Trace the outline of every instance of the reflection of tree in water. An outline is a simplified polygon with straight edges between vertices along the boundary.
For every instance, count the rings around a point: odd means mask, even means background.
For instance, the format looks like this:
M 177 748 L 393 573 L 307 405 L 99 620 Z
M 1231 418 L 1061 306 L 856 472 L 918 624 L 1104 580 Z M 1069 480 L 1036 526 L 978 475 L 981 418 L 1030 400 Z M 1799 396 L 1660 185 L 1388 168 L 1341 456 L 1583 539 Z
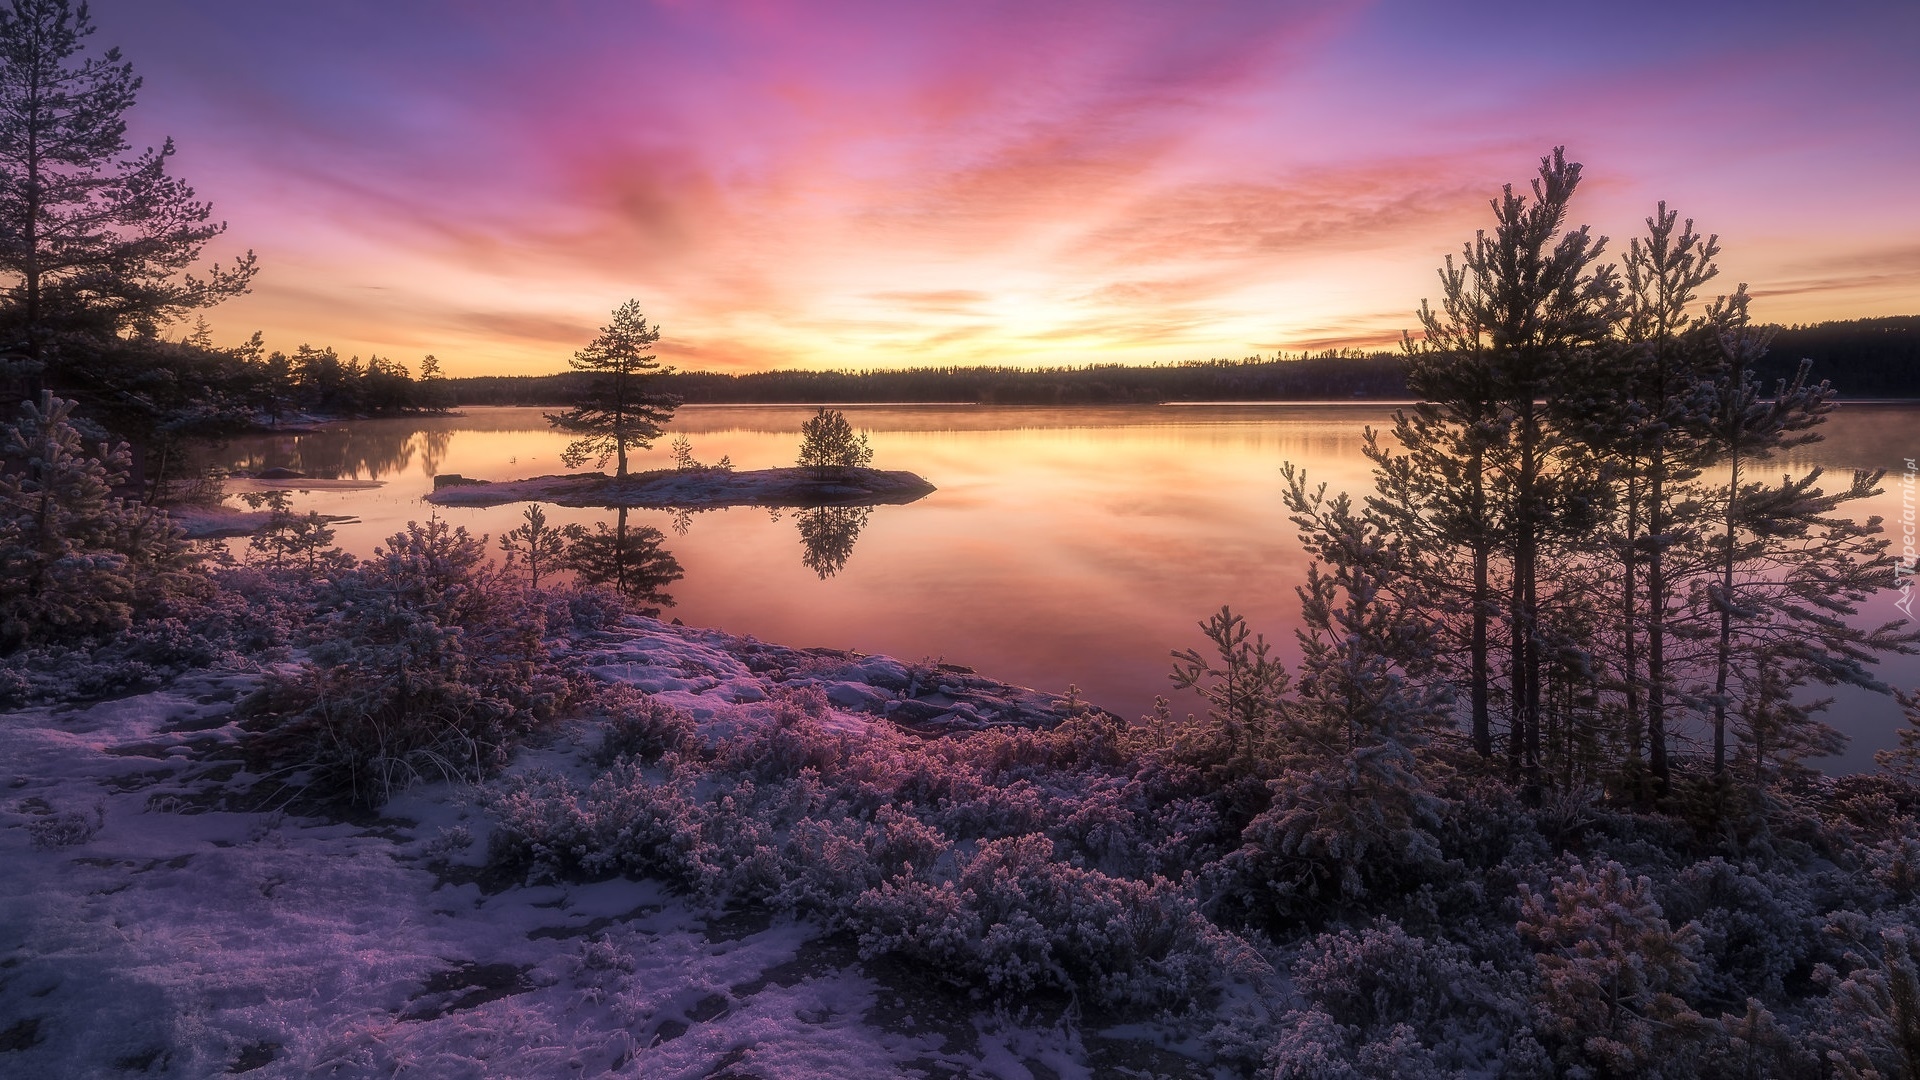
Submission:
M 856 540 L 872 513 L 870 507 L 821 506 L 798 511 L 797 522 L 803 550 L 803 563 L 823 580 L 841 571 L 849 560 Z
M 567 527 L 568 544 L 560 565 L 574 572 L 582 583 L 609 586 L 635 600 L 657 607 L 673 606 L 674 601 L 664 588 L 684 576 L 684 570 L 671 553 L 663 548 L 664 534 L 651 526 L 629 525 L 627 508 L 619 508 L 613 529 L 604 522 L 596 522 L 591 533 L 578 524 Z
M 269 468 L 288 468 L 312 477 L 378 479 L 409 470 L 417 454 L 427 476 L 438 472 L 455 432 L 442 426 L 413 428 L 403 422 L 372 421 L 302 432 L 287 432 L 234 440 L 215 455 L 228 471 L 251 472 Z

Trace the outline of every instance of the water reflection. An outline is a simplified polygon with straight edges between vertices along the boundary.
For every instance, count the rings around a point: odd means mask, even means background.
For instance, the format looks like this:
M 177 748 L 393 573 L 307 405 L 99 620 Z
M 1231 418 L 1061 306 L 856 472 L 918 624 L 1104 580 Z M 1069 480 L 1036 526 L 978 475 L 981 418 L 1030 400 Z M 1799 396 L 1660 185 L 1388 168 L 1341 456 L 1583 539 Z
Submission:
M 582 583 L 610 586 L 628 597 L 649 606 L 653 613 L 675 603 L 665 587 L 684 577 L 684 570 L 672 553 L 664 548 L 664 534 L 651 526 L 629 525 L 629 509 L 618 507 L 612 529 L 605 521 L 594 522 L 592 531 L 577 523 L 566 529 L 567 542 L 561 565 L 574 572 Z
M 851 556 L 855 542 L 867 523 L 872 511 L 870 507 L 821 506 L 798 511 L 796 521 L 802 547 L 802 563 L 822 580 L 833 576 L 845 568 Z
M 206 451 L 210 463 L 232 473 L 252 473 L 267 469 L 289 469 L 313 478 L 340 479 L 378 479 L 403 474 L 415 468 L 429 476 L 440 472 L 455 434 L 451 429 L 414 419 L 360 422 L 309 431 L 275 433 L 237 439 Z
M 740 508 L 696 514 L 634 509 L 627 529 L 690 530 L 672 554 L 685 575 L 660 583 L 684 621 L 791 644 L 948 659 L 1018 683 L 1057 690 L 1076 682 L 1090 700 L 1125 715 L 1140 715 L 1168 690 L 1169 651 L 1201 643 L 1195 623 L 1227 602 L 1291 655 L 1306 560 L 1281 500 L 1280 462 L 1301 463 L 1313 482 L 1360 496 L 1372 489 L 1372 471 L 1361 450 L 1365 428 L 1390 426 L 1392 405 L 1154 408 L 847 407 L 848 420 L 871 436 L 876 465 L 924 475 L 940 489 L 926 499 L 870 516 L 857 528 L 858 558 L 842 558 L 851 542 L 807 544 L 835 536 L 825 513 L 805 525 L 801 558 L 793 551 L 803 515 Z M 283 434 L 244 439 L 246 460 L 322 475 L 365 476 L 388 461 L 411 461 L 375 489 L 296 491 L 294 508 L 354 518 L 336 525 L 339 546 L 362 556 L 410 521 L 434 514 L 495 538 L 520 525 L 525 505 L 441 509 L 421 504 L 436 471 L 499 481 L 559 472 L 566 436 L 550 430 L 540 409 L 471 409 L 461 416 L 354 422 L 339 433 Z M 1848 404 L 1828 423 L 1825 438 L 1769 465 L 1773 469 L 1890 467 L 1885 494 L 1859 507 L 1899 526 L 1903 510 L 1898 480 L 1920 407 Z M 674 430 L 690 433 L 704 460 L 727 455 L 739 470 L 792 465 L 810 407 L 687 407 L 675 415 Z M 1836 772 L 1873 768 L 1872 751 L 1892 745 L 1901 712 L 1885 697 L 1840 688 L 1832 715 L 1855 742 L 1839 761 L 1821 763 Z M 554 525 L 619 528 L 615 510 L 548 506 Z M 1896 657 L 1879 672 L 1893 686 L 1920 686 L 1920 658 Z M 634 468 L 672 468 L 670 448 L 663 444 L 636 457 Z M 1869 602 L 1874 616 L 1898 617 L 1890 592 Z M 335 447 L 347 458 L 329 465 L 320 451 Z M 1205 707 L 1176 699 L 1178 713 Z

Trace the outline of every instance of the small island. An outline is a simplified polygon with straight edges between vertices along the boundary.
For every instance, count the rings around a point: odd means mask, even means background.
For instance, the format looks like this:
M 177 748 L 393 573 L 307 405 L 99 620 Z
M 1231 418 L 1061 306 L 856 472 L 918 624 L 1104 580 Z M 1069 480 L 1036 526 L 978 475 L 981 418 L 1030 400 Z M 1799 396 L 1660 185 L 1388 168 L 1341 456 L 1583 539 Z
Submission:
M 435 489 L 425 500 L 440 506 L 492 506 L 525 501 L 549 502 L 560 506 L 698 509 L 738 506 L 791 507 L 902 505 L 916 501 L 937 489 L 915 473 L 848 465 L 823 478 L 815 468 L 792 467 L 739 471 L 717 468 L 666 469 L 615 477 L 599 472 L 551 475 L 513 481 L 487 482 L 454 475 L 435 476 Z

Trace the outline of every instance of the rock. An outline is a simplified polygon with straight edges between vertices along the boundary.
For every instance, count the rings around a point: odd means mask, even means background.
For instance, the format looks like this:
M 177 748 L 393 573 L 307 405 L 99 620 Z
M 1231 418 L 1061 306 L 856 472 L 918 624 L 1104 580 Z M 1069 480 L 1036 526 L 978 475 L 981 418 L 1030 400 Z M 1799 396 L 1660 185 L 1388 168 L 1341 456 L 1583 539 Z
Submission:
M 486 484 L 487 481 L 467 478 L 459 474 L 439 474 L 434 477 L 434 491 L 449 487 L 470 486 Z
M 254 475 L 254 479 L 267 480 L 292 480 L 307 479 L 307 475 L 297 470 L 281 467 L 275 467 L 258 471 Z

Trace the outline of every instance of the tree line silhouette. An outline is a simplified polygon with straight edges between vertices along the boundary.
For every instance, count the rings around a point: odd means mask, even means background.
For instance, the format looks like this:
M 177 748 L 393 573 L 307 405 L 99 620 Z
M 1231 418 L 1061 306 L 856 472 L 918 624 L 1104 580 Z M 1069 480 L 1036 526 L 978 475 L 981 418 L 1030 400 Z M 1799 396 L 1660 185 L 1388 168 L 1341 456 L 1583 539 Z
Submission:
M 737 374 L 688 370 L 655 376 L 655 387 L 690 404 L 831 404 L 909 402 L 957 402 L 1010 405 L 1146 404 L 1165 402 L 1403 400 L 1410 397 L 1405 354 L 1395 351 L 1336 350 L 1318 353 L 1207 360 L 1152 366 L 1099 364 L 1076 367 L 933 367 L 847 371 L 786 370 Z M 1775 327 L 1772 351 L 1755 368 L 1756 377 L 1767 382 L 1791 375 L 1801 358 L 1814 360 L 1815 372 L 1843 386 L 1846 398 L 1920 398 L 1920 314 Z M 571 372 L 544 376 L 478 376 L 446 379 L 445 394 L 451 404 L 482 406 L 566 406 L 580 400 L 589 377 Z

